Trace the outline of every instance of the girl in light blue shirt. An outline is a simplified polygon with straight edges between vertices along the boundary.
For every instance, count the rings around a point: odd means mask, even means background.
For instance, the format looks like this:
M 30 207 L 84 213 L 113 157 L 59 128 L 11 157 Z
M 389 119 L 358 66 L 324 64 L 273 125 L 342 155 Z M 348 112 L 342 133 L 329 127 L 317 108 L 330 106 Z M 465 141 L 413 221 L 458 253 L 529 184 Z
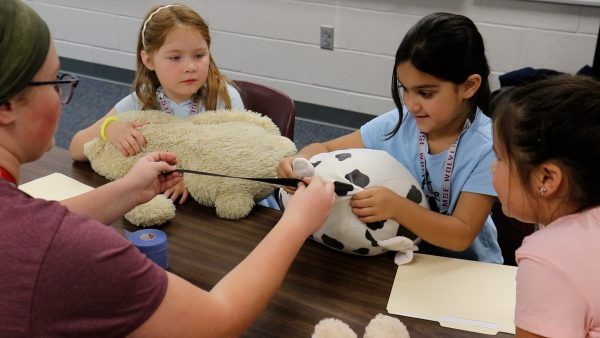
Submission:
M 397 108 L 372 120 L 353 133 L 322 143 L 307 145 L 296 155 L 282 160 L 277 169 L 279 177 L 294 177 L 291 164 L 295 157 L 311 158 L 315 154 L 350 148 L 368 148 L 386 150 L 407 168 L 421 184 L 432 209 L 426 209 L 384 187 L 371 187 L 354 195 L 351 202 L 352 212 L 366 223 L 393 219 L 423 239 L 419 247 L 422 252 L 481 261 L 503 263 L 495 227 L 489 215 L 496 196 L 492 183 L 490 167 L 495 158 L 492 148 L 491 120 L 483 114 L 488 107 L 490 92 L 488 82 L 489 68 L 485 54 L 483 40 L 474 23 L 464 16 L 446 13 L 434 13 L 423 18 L 407 32 L 397 51 L 392 76 L 392 96 Z

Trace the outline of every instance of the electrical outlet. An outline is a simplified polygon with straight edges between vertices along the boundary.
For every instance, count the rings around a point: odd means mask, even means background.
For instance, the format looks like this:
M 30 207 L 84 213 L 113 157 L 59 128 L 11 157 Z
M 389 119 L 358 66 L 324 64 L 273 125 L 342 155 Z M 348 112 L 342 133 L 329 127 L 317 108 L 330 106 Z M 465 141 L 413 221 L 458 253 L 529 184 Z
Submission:
M 320 29 L 320 45 L 321 49 L 333 50 L 334 46 L 334 28 L 331 26 L 321 26 Z

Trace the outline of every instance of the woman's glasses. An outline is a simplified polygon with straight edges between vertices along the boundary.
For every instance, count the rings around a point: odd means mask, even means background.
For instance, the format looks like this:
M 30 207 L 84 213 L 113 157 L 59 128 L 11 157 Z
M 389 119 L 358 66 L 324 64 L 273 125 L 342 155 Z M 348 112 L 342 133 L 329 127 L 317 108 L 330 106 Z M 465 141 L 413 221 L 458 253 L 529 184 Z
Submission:
M 61 100 L 62 104 L 68 104 L 73 96 L 74 89 L 79 82 L 78 78 L 68 73 L 59 73 L 55 81 L 30 82 L 29 85 L 32 86 L 53 85 Z

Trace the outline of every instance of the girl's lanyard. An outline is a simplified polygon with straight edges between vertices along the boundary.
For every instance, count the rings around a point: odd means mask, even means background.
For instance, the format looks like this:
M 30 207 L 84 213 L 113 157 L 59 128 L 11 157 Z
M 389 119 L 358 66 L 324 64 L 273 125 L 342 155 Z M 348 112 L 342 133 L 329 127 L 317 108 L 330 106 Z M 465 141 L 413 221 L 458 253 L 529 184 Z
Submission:
M 16 181 L 12 174 L 2 167 L 0 167 L 0 178 L 1 178 L 15 185 L 16 185 Z
M 156 97 L 161 107 L 161 110 L 166 113 L 173 114 L 169 106 L 168 101 L 164 92 L 163 88 L 159 86 L 156 91 Z M 196 99 L 196 95 L 192 96 L 192 101 L 190 111 L 190 116 L 195 115 L 198 111 L 198 100 Z
M 439 206 L 439 213 L 446 214 L 450 205 L 450 195 L 451 177 L 458 144 L 463 134 L 467 131 L 470 126 L 470 121 L 467 119 L 461 132 L 454 143 L 449 147 L 442 177 L 441 188 L 441 206 Z M 435 196 L 429 177 L 428 171 L 426 165 L 426 161 L 425 157 L 427 149 L 427 135 L 422 132 L 419 135 L 419 160 L 422 171 L 423 179 L 423 187 L 430 196 Z M 437 197 L 432 200 L 437 204 Z

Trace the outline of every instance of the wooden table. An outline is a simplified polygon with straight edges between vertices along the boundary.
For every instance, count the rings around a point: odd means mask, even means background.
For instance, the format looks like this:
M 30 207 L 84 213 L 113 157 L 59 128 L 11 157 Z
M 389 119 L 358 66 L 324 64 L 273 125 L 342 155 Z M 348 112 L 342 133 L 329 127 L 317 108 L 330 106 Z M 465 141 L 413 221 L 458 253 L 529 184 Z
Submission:
M 387 313 L 386 306 L 397 268 L 393 262 L 393 255 L 389 254 L 372 257 L 361 257 L 340 253 L 308 239 L 289 271 L 283 284 L 266 310 L 242 337 L 264 337 L 309 338 L 319 320 L 328 317 L 338 318 L 349 324 L 361 337 L 368 322 L 378 313 Z M 160 228 L 167 233 L 170 265 L 168 270 L 205 289 L 210 289 L 230 270 L 244 258 L 268 232 L 280 217 L 280 212 L 259 206 L 245 219 L 236 221 L 224 220 L 217 217 L 213 209 L 201 206 L 192 200 L 177 208 L 176 218 Z M 20 184 L 56 172 L 62 173 L 88 185 L 99 186 L 107 181 L 92 171 L 88 163 L 73 163 L 65 149 L 55 148 L 38 161 L 24 165 L 21 171 Z M 398 317 L 407 327 L 412 337 L 487 337 L 482 335 L 459 330 L 444 328 L 435 322 L 407 317 Z M 126 229 L 133 231 L 138 229 L 123 219 L 114 225 L 118 230 Z M 511 337 L 512 335 L 500 333 L 497 337 Z

